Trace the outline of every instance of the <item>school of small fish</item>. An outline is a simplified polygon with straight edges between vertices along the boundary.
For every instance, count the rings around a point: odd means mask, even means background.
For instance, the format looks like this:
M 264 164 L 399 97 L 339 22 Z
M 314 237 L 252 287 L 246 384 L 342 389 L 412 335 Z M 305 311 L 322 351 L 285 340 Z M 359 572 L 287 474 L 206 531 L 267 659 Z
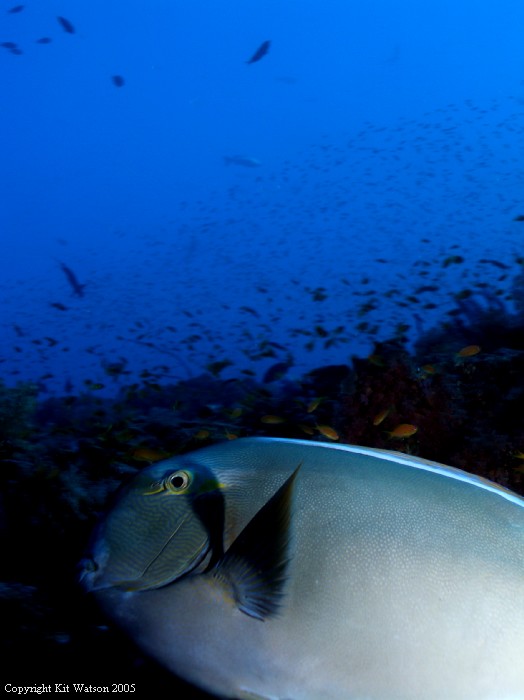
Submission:
M 523 140 L 523 109 L 520 97 L 512 95 L 478 104 L 467 98 L 416 118 L 401 118 L 387 126 L 370 122 L 338 138 L 320 137 L 294 157 L 269 165 L 261 155 L 234 151 L 223 155 L 225 178 L 206 201 L 181 200 L 173 205 L 173 220 L 151 226 L 146 233 L 132 229 L 108 234 L 108 249 L 114 249 L 121 274 L 113 275 L 112 258 L 87 245 L 83 258 L 65 256 L 67 239 L 56 240 L 64 253 L 51 262 L 58 286 L 39 276 L 2 289 L 6 314 L 2 328 L 5 350 L 0 358 L 7 380 L 17 381 L 20 363 L 42 391 L 57 392 L 76 387 L 103 392 L 131 379 L 151 386 L 205 372 L 215 377 L 255 377 L 274 387 L 318 365 L 346 363 L 355 355 L 369 355 L 369 361 L 380 366 L 381 358 L 370 353 L 375 342 L 387 338 L 407 339 L 480 308 L 492 308 L 495 314 L 523 303 L 522 264 L 518 236 L 523 218 L 521 189 L 513 174 L 520 166 L 518 154 Z M 73 13 L 51 17 L 56 33 L 34 37 L 38 45 L 67 42 L 67 51 L 74 51 L 82 29 Z M 269 69 L 274 58 L 268 38 L 255 47 L 239 48 L 239 65 L 248 72 Z M 449 356 L 468 363 L 490 351 L 483 338 L 470 336 L 461 344 L 450 342 Z M 15 35 L 29 5 L 8 7 L 10 35 L 0 43 L 7 52 L 22 56 L 26 49 Z M 453 204 L 456 183 L 450 175 L 458 158 L 467 177 L 468 196 Z M 475 228 L 495 231 L 493 250 L 476 250 Z M 228 273 L 223 282 L 205 274 L 207 254 Z M 127 73 L 114 72 L 108 78 L 115 88 L 130 88 Z M 420 378 L 438 373 L 438 365 L 429 357 L 420 366 Z M 297 233 L 303 231 L 297 270 L 285 263 L 293 259 Z M 448 245 L 442 250 L 436 231 L 452 226 Z M 496 205 L 488 210 L 481 207 L 487 182 Z M 347 260 L 346 274 L 332 274 L 333 266 L 341 259 Z M 383 406 L 372 420 L 379 427 L 390 407 Z M 385 424 L 392 440 L 406 440 L 389 424 Z M 28 295 L 36 300 L 31 309 L 20 305 Z M 399 221 L 408 233 L 405 240 L 398 235 Z M 256 260 L 257 275 L 251 273 L 251 260 Z M 443 216 L 441 201 L 451 203 Z M 411 416 L 399 417 L 410 425 Z

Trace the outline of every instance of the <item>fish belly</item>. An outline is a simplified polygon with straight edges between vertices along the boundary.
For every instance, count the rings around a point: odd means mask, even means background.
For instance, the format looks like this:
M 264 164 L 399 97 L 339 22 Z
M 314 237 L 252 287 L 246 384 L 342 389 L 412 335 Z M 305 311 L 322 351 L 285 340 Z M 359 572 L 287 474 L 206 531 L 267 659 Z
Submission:
M 467 565 L 443 561 L 439 566 L 430 558 L 399 559 L 391 552 L 369 565 L 351 561 L 353 551 L 349 548 L 347 558 L 337 558 L 329 573 L 304 561 L 292 570 L 298 577 L 290 583 L 285 604 L 277 616 L 261 622 L 238 610 L 232 597 L 209 576 L 189 577 L 163 589 L 114 597 L 115 591 L 101 592 L 111 612 L 148 653 L 181 677 L 220 696 L 235 698 L 277 698 L 293 700 L 514 700 L 524 700 L 524 586 L 521 578 L 501 577 L 493 569 L 472 583 Z

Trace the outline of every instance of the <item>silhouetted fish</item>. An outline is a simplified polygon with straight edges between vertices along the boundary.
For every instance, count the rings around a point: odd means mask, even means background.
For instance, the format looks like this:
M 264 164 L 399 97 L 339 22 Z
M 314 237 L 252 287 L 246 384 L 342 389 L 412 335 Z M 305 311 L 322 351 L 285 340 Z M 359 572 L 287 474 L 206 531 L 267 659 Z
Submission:
M 62 262 L 60 262 L 60 266 L 66 277 L 75 295 L 80 297 L 84 297 L 84 289 L 86 285 L 79 282 L 74 272 L 66 265 Z
M 119 75 L 115 75 L 111 77 L 113 84 L 117 87 L 122 87 L 125 83 L 125 81 L 123 77 Z
M 246 61 L 247 64 L 251 64 L 258 61 L 264 57 L 268 53 L 270 45 L 270 41 L 266 39 L 259 47 L 248 61 Z
M 43 44 L 48 44 L 52 42 L 52 39 L 49 37 L 43 37 L 39 39 L 34 43 Z
M 263 383 L 269 383 L 281 379 L 288 371 L 292 365 L 288 362 L 277 362 L 268 368 L 264 374 L 262 379 Z
M 254 158 L 248 156 L 236 155 L 231 156 L 224 156 L 224 161 L 226 165 L 230 165 L 230 164 L 243 166 L 244 167 L 258 167 L 262 164 L 260 161 Z
M 57 16 L 57 20 L 64 30 L 66 32 L 71 34 L 75 33 L 75 29 L 71 22 L 65 18 L 61 16 Z
M 13 14 L 21 12 L 23 10 L 25 6 L 23 5 L 17 5 L 7 10 L 7 12 Z
M 3 49 L 4 48 L 11 50 L 17 48 L 17 47 L 16 43 L 8 41 L 4 42 L 1 42 L 0 45 Z

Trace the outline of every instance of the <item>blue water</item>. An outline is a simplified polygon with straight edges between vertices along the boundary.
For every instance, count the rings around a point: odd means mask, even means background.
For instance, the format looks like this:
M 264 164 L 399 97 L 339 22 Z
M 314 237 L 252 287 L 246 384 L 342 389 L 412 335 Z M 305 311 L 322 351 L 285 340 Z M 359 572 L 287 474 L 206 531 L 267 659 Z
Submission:
M 1 109 L 0 229 L 2 233 L 1 378 L 10 385 L 24 379 L 36 383 L 43 395 L 83 390 L 90 385 L 111 396 L 121 385 L 153 377 L 159 384 L 200 375 L 212 361 L 231 361 L 220 376 L 233 377 L 248 370 L 259 377 L 276 361 L 288 362 L 290 378 L 325 363 L 340 363 L 372 352 L 374 340 L 392 337 L 405 325 L 408 341 L 447 318 L 457 292 L 485 284 L 510 307 L 524 224 L 513 220 L 524 213 L 524 41 L 524 5 L 521 0 L 420 2 L 416 0 L 242 0 L 39 2 L 28 0 L 21 12 L 8 12 L 16 3 L 1 0 L 0 42 L 16 43 L 16 50 L 0 47 Z M 75 296 L 60 263 L 67 265 L 85 287 L 84 296 Z M 269 53 L 256 63 L 246 63 L 263 41 L 271 40 Z M 231 155 L 259 161 L 254 167 L 225 162 Z M 64 32 L 57 15 L 71 21 L 75 33 Z M 111 78 L 117 75 L 125 80 L 119 88 Z

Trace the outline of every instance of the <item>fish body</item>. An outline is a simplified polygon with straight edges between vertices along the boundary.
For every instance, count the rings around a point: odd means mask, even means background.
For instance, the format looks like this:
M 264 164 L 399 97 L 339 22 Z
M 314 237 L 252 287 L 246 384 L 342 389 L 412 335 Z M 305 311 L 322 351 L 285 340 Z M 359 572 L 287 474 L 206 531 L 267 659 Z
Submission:
M 245 699 L 342 700 L 524 700 L 524 498 L 462 471 L 399 453 L 354 446 L 285 439 L 243 438 L 166 460 L 146 468 L 127 485 L 95 535 L 81 580 L 108 612 L 149 653 L 181 677 L 220 696 Z
M 80 297 L 84 297 L 84 291 L 86 284 L 81 284 L 72 269 L 68 267 L 64 262 L 60 262 L 60 266 L 65 275 L 67 280 L 70 285 L 74 295 Z
M 269 51 L 271 41 L 267 40 L 260 45 L 248 61 L 246 61 L 247 64 L 251 64 L 257 62 L 263 58 Z
M 62 16 L 57 16 L 57 20 L 58 22 L 66 33 L 74 34 L 75 32 L 75 28 L 71 22 L 66 18 Z
M 415 434 L 418 430 L 418 428 L 411 424 L 403 423 L 398 425 L 391 431 L 386 431 L 391 439 L 401 439 L 408 438 Z
M 262 379 L 263 383 L 270 383 L 278 380 L 284 377 L 292 366 L 292 362 L 286 361 L 288 362 L 279 362 L 275 363 L 268 368 L 265 372 Z
M 224 163 L 227 165 L 237 165 L 250 168 L 255 168 L 260 166 L 261 162 L 254 158 L 248 156 L 236 155 L 231 156 L 224 156 Z

